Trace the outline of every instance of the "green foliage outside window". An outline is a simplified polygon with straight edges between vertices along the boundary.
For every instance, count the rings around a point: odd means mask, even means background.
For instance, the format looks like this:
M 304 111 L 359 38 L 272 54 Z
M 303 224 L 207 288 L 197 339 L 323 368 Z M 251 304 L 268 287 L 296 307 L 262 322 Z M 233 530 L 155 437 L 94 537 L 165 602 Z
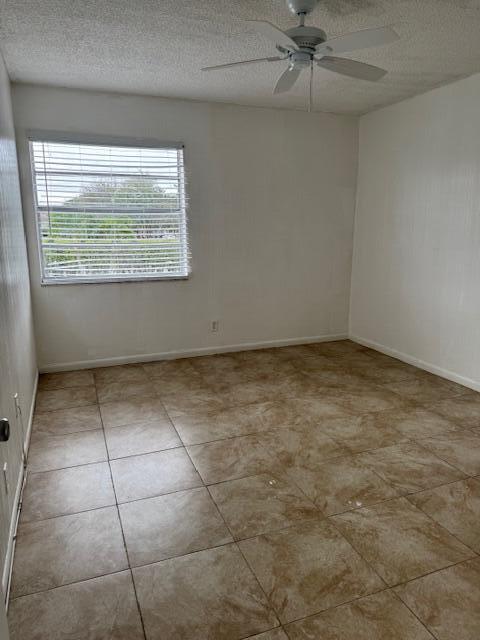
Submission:
M 80 266 L 85 275 L 89 275 L 89 263 L 96 263 L 95 273 L 154 273 L 159 271 L 159 263 L 162 271 L 169 273 L 169 263 L 174 264 L 178 259 L 180 249 L 178 245 L 179 216 L 168 212 L 180 208 L 179 196 L 160 187 L 154 181 L 147 178 L 130 178 L 119 181 L 99 181 L 85 187 L 79 195 L 63 202 L 60 212 L 53 209 L 49 214 L 42 214 L 42 227 L 44 258 L 50 272 L 55 271 L 60 275 L 68 272 L 69 266 L 77 271 Z M 161 223 L 150 215 L 142 215 L 142 209 L 153 209 L 168 210 L 157 214 L 161 217 Z M 102 267 L 98 272 L 99 257 Z M 129 213 L 133 208 L 135 215 Z

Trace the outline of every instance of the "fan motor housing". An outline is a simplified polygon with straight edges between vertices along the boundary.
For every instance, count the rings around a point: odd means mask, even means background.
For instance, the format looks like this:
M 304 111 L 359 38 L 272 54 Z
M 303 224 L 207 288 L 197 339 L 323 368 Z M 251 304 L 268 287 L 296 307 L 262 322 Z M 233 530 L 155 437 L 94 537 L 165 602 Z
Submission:
M 297 45 L 299 49 L 315 49 L 320 44 L 327 40 L 327 36 L 324 31 L 315 27 L 299 26 L 286 30 L 285 32 Z

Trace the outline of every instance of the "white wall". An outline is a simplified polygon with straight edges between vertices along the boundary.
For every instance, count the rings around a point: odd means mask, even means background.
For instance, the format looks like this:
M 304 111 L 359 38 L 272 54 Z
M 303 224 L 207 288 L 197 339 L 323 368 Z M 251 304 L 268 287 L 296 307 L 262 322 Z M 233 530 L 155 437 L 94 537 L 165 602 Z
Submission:
M 241 107 L 18 85 L 13 91 L 30 259 L 39 362 L 42 369 L 63 368 L 101 359 L 127 358 L 232 345 L 339 335 L 347 333 L 357 155 L 357 119 L 341 116 Z M 184 141 L 190 196 L 190 231 L 194 273 L 189 281 L 41 287 L 35 237 L 30 174 L 26 138 L 27 129 L 40 129 Z M 216 318 L 221 322 L 219 334 L 210 333 L 210 322 Z
M 37 373 L 35 357 L 27 257 L 22 215 L 17 160 L 10 95 L 10 85 L 2 59 L 0 54 L 0 417 L 5 417 L 10 421 L 11 433 L 9 442 L 0 442 L 0 466 L 2 477 L 0 484 L 0 575 L 4 590 L 7 582 L 12 546 L 12 536 L 22 474 L 22 452 L 31 414 Z M 16 411 L 14 397 L 17 393 L 22 415 Z M 7 463 L 6 484 L 3 480 L 3 466 Z
M 428 368 L 480 390 L 480 74 L 361 118 L 358 190 L 355 230 L 350 329 L 352 336 L 422 364 Z

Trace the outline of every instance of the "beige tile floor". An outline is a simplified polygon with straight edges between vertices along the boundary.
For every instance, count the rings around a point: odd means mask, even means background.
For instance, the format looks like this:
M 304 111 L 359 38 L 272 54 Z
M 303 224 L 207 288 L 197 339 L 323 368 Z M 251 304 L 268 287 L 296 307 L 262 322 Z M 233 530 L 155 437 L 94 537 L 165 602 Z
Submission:
M 15 558 L 9 614 L 12 640 L 383 640 L 480 640 L 480 394 L 348 341 L 336 342 L 45 375 L 40 381 Z

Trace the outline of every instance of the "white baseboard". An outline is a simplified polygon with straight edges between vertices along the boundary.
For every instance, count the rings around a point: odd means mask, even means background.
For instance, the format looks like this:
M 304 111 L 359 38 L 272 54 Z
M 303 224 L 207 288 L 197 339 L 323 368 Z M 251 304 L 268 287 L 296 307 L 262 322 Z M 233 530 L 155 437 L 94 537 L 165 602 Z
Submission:
M 140 362 L 145 362 L 183 358 L 257 349 L 323 342 L 347 339 L 347 333 L 342 334 L 334 334 L 296 338 L 274 340 L 252 343 L 246 343 L 206 347 L 147 354 L 138 354 L 130 356 L 122 356 L 109 358 L 47 364 L 40 367 L 40 372 L 45 373 L 92 368 Z
M 18 521 L 18 516 L 19 506 L 22 496 L 25 478 L 25 470 L 22 462 L 18 477 L 14 500 L 11 515 L 11 520 L 8 539 L 7 549 L 5 557 L 4 571 L 2 577 L 2 588 L 5 595 L 7 607 L 8 601 L 11 575 L 13 564 L 13 559 L 15 547 L 15 539 Z M 30 406 L 24 444 L 24 450 L 27 451 L 29 444 L 33 421 L 34 412 L 38 383 L 38 373 L 37 371 Z
M 373 341 L 354 335 L 350 335 L 349 339 L 362 345 L 368 347 L 412 365 L 429 372 L 472 389 L 476 391 L 480 392 L 480 382 L 461 375 L 443 368 L 437 366 L 412 356 Z

